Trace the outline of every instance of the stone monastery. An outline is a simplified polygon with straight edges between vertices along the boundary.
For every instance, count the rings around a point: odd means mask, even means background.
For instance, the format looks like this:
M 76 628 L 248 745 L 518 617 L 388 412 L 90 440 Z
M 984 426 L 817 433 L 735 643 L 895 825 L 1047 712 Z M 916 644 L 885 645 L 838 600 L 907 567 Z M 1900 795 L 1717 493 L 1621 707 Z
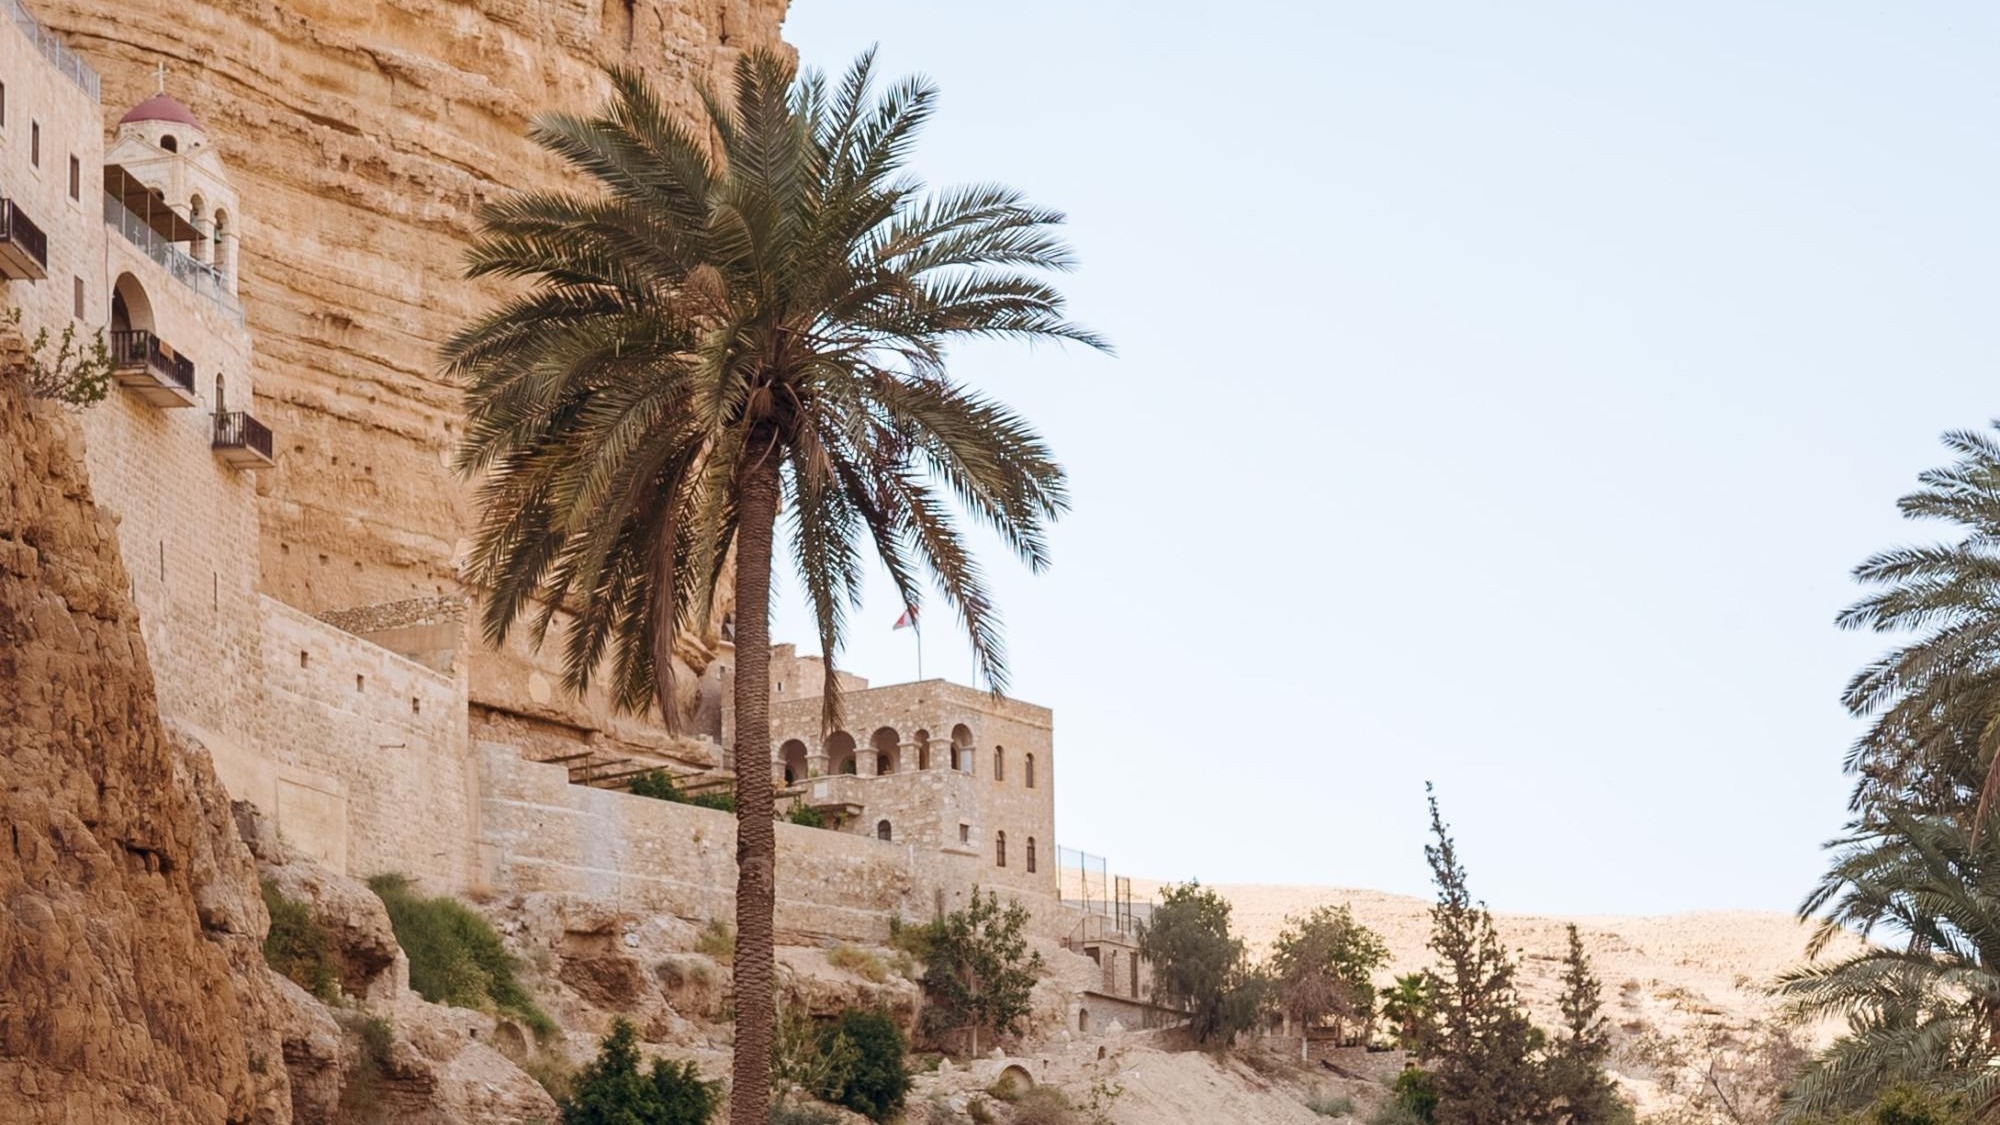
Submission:
M 256 343 L 246 325 L 238 265 L 267 251 L 250 240 L 257 198 L 240 198 L 201 113 L 170 95 L 162 68 L 153 94 L 112 118 L 93 68 L 14 0 L 0 0 L 0 286 L 22 337 L 104 334 L 116 380 L 107 399 L 80 412 L 94 496 L 115 515 L 165 722 L 208 752 L 230 797 L 257 807 L 287 844 L 354 878 L 399 870 L 435 890 L 463 893 L 566 891 L 635 911 L 702 921 L 731 915 L 735 821 L 726 813 L 622 792 L 637 774 L 663 769 L 690 793 L 729 785 L 733 648 L 726 634 L 681 638 L 691 738 L 671 740 L 658 720 L 614 714 L 605 699 L 563 696 L 554 653 L 484 647 L 469 609 L 478 592 L 450 587 L 384 602 L 331 605 L 291 581 L 275 596 L 264 576 L 330 566 L 318 546 L 266 525 L 259 489 L 288 456 L 339 466 L 343 450 L 292 444 L 258 418 Z M 1151 1013 L 1124 903 L 1094 875 L 1081 879 L 1058 864 L 1053 809 L 1056 763 L 1049 710 L 940 680 L 877 686 L 842 672 L 848 729 L 821 732 L 819 697 L 827 667 L 783 644 L 772 652 L 773 739 L 780 808 L 812 806 L 827 827 L 778 824 L 780 941 L 883 941 L 891 918 L 923 919 L 963 901 L 974 886 L 1002 888 L 1032 906 L 1038 930 L 1099 961 L 1104 982 L 1077 1001 L 1073 1027 L 1114 1016 L 1135 1027 Z

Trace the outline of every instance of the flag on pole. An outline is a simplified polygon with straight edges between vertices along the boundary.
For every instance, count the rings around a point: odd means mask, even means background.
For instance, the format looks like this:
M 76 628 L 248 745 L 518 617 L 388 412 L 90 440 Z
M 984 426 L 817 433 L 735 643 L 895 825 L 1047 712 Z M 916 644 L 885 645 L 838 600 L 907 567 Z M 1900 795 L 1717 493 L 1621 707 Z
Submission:
M 913 606 L 906 606 L 905 611 L 898 618 L 893 626 L 892 631 L 916 627 L 918 610 Z

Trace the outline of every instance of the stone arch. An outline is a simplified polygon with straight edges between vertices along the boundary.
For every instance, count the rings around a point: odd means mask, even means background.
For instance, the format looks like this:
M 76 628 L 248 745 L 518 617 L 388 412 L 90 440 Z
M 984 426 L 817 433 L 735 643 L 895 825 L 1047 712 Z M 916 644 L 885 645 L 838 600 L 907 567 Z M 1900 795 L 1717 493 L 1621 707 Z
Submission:
M 952 769 L 970 773 L 973 768 L 973 736 L 970 728 L 962 723 L 954 725 L 951 734 Z
M 225 389 L 225 376 L 219 372 L 215 375 L 214 386 L 215 395 L 214 400 L 214 411 L 219 414 L 227 412 Z
M 1007 867 L 1006 840 L 1006 835 L 1004 831 L 997 831 L 995 837 L 995 859 L 996 867 L 1003 868 Z
M 212 265 L 233 291 L 235 282 L 234 269 L 236 253 L 236 236 L 228 212 L 219 206 L 214 211 Z
M 876 824 L 876 836 L 878 840 L 889 843 L 892 839 L 892 830 L 891 821 L 883 819 Z
M 932 769 L 930 745 L 931 740 L 928 730 L 920 728 L 915 733 L 913 737 L 917 754 L 917 763 L 916 768 L 920 771 Z
M 1005 754 L 1004 747 L 996 744 L 993 753 L 993 780 L 997 782 L 1005 782 Z
M 138 331 L 153 332 L 154 318 L 150 300 L 141 284 L 135 276 L 128 272 L 120 275 L 114 286 L 112 300 L 112 330 L 114 334 L 125 331 Z
M 792 784 L 804 781 L 809 775 L 808 750 L 803 741 L 798 739 L 789 739 L 782 744 L 779 754 L 782 778 L 785 783 Z
M 836 730 L 826 739 L 825 750 L 828 761 L 827 769 L 830 774 L 852 774 L 857 772 L 856 755 L 856 742 L 853 736 L 844 730 Z
M 1031 789 L 1036 787 L 1035 755 L 1030 751 L 1024 755 L 1023 768 L 1025 787 Z
M 900 752 L 900 735 L 893 727 L 884 726 L 876 730 L 870 739 L 871 747 L 876 751 L 878 759 L 877 774 L 891 774 L 899 771 L 901 767 Z
M 189 219 L 196 232 L 191 240 L 190 253 L 197 261 L 205 263 L 210 262 L 211 244 L 205 223 L 207 210 L 204 199 L 198 192 L 190 196 L 189 211 Z
M 1005 1099 L 1010 1101 L 1033 1089 L 1036 1084 L 1031 1074 L 1024 1066 L 1017 1064 L 1009 1064 L 1003 1068 L 988 1089 L 1006 1091 L 1010 1096 Z

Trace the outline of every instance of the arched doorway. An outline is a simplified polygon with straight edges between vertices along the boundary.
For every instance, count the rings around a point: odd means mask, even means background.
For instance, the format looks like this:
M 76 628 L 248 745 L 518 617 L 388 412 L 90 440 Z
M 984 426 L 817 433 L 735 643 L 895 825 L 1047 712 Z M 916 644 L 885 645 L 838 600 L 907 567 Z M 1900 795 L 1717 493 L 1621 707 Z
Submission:
M 783 743 L 780 750 L 781 773 L 785 784 L 795 784 L 806 780 L 809 775 L 808 754 L 806 746 L 801 740 L 791 739 Z
M 913 737 L 916 747 L 917 757 L 917 769 L 921 772 L 932 768 L 930 749 L 930 736 L 928 730 L 919 728 L 915 733 Z
M 877 755 L 878 765 L 878 774 L 886 775 L 898 772 L 900 768 L 900 735 L 894 728 L 885 726 L 877 729 L 871 737 L 870 742 Z
M 836 731 L 827 738 L 825 748 L 828 761 L 828 770 L 830 774 L 853 774 L 857 772 L 856 753 L 856 742 L 852 735 L 844 731 Z

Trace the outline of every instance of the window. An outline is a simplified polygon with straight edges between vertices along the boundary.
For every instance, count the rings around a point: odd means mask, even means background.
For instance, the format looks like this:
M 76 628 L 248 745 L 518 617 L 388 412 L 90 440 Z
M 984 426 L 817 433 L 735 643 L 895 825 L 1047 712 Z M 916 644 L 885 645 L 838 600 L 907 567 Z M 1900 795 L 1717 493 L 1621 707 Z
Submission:
M 1004 831 L 996 833 L 995 841 L 995 850 L 996 866 L 1002 868 L 1007 867 L 1006 850 L 1006 839 Z
M 962 823 L 959 826 L 960 841 L 962 845 L 969 845 L 970 839 L 970 825 Z
M 167 135 L 163 135 L 160 141 L 160 145 L 162 149 L 168 152 L 178 152 L 178 141 L 172 134 Z
M 1033 753 L 1025 754 L 1024 763 L 1024 776 L 1025 786 L 1032 789 L 1036 787 L 1035 761 Z
M 1037 856 L 1035 839 L 1031 837 L 1026 840 L 1025 863 L 1027 872 L 1032 874 L 1037 872 Z
M 81 166 L 78 158 L 72 154 L 69 159 L 69 174 L 68 189 L 69 197 L 73 200 L 80 200 L 81 176 Z
M 74 317 L 79 320 L 86 319 L 84 281 L 79 277 L 73 277 L 73 297 Z
M 358 673 L 355 677 L 355 689 L 358 691 L 365 691 L 365 676 Z
M 886 842 L 891 841 L 892 837 L 892 828 L 890 822 L 885 819 L 878 822 L 876 829 L 876 833 L 878 840 Z
M 1004 782 L 1004 748 L 996 746 L 993 758 L 993 777 L 996 782 Z
M 39 167 L 40 143 L 40 127 L 38 122 L 31 122 L 30 158 L 32 166 Z

